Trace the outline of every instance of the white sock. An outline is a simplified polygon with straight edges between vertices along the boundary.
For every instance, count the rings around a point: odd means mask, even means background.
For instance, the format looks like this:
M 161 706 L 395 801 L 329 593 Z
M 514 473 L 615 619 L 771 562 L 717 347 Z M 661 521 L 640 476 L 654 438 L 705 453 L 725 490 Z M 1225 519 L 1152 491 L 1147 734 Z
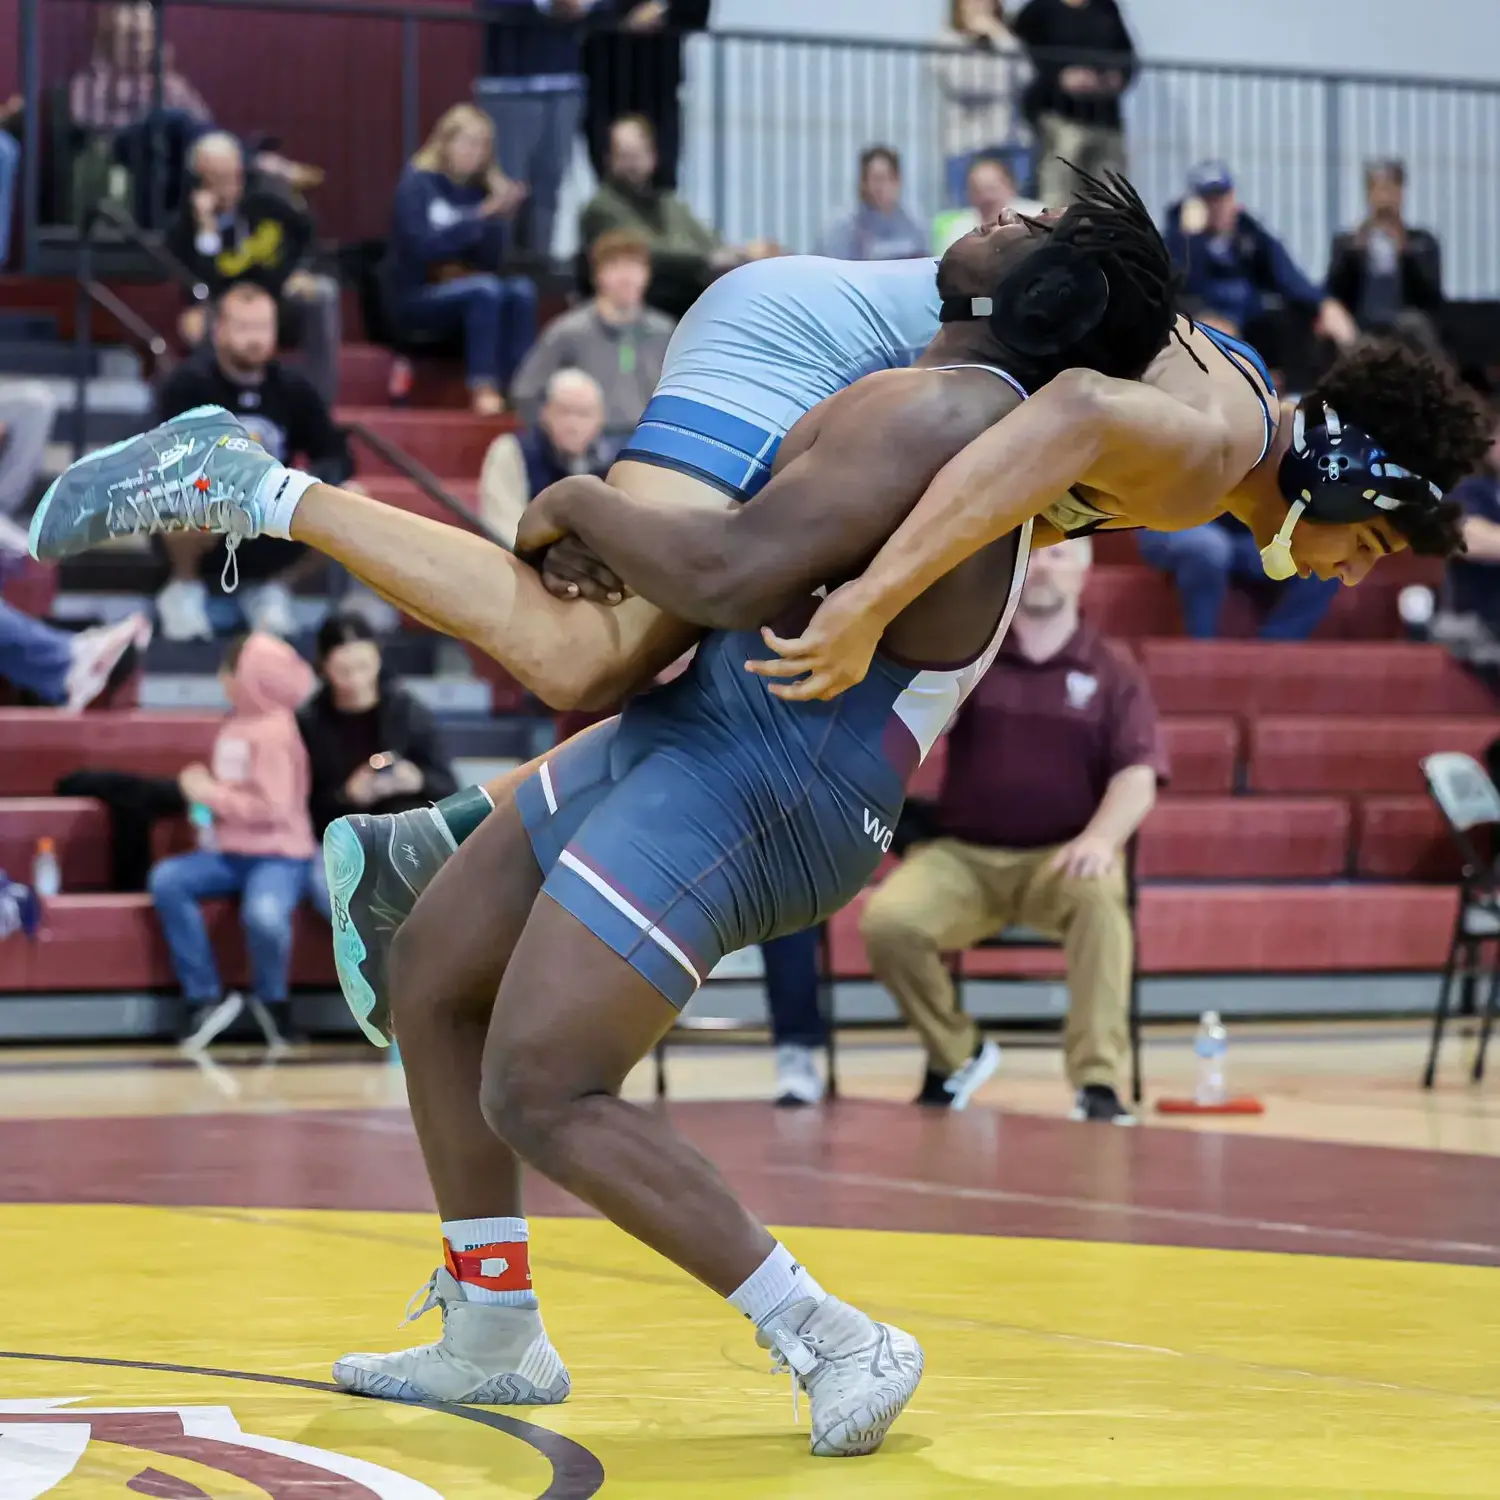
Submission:
M 322 482 L 308 473 L 279 466 L 268 471 L 257 489 L 257 496 L 262 506 L 261 534 L 289 539 L 291 523 L 296 507 L 307 490 Z
M 448 1249 L 457 1254 L 478 1250 L 494 1250 L 494 1256 L 484 1262 L 486 1279 L 513 1276 L 518 1271 L 524 1272 L 525 1289 L 500 1290 L 476 1284 L 462 1275 L 457 1277 L 466 1301 L 486 1304 L 536 1308 L 539 1304 L 530 1286 L 528 1221 L 523 1217 L 492 1217 L 443 1222 L 441 1227 Z
M 733 1306 L 759 1327 L 792 1302 L 810 1298 L 818 1303 L 823 1301 L 827 1294 L 784 1245 L 778 1242 L 765 1260 L 728 1298 Z

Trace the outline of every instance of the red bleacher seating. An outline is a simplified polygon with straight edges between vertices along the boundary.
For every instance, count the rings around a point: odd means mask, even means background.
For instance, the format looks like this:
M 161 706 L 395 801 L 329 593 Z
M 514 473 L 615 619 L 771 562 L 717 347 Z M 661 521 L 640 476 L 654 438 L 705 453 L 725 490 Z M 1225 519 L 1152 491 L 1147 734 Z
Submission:
M 111 825 L 104 803 L 91 798 L 43 797 L 0 797 L 0 867 L 16 878 L 27 879 L 38 840 L 52 837 L 61 868 L 63 890 L 71 894 L 108 891 L 111 884 Z M 152 828 L 152 852 L 156 859 L 195 848 L 194 830 L 185 817 L 159 819 Z
M 1357 816 L 1356 873 L 1361 876 L 1382 879 L 1456 881 L 1462 864 L 1459 852 L 1434 803 L 1425 795 L 1368 796 L 1359 802 Z
M 0 792 L 7 796 L 45 796 L 52 793 L 59 777 L 80 769 L 113 769 L 151 776 L 174 776 L 190 761 L 207 758 L 223 716 L 169 712 L 129 711 L 72 715 L 57 709 L 0 709 Z
M 1140 880 L 1223 879 L 1334 879 L 1345 875 L 1349 862 L 1353 818 L 1347 801 L 1341 798 L 1187 797 L 1163 796 L 1145 822 L 1138 841 L 1137 872 Z
M 1338 642 L 1286 643 L 1243 641 L 1154 640 L 1139 643 L 1139 655 L 1160 713 L 1229 713 L 1247 716 L 1309 714 L 1467 715 L 1495 713 L 1495 700 L 1486 688 L 1439 647 L 1408 643 Z
M 1145 973 L 1286 973 L 1424 971 L 1440 968 L 1445 960 L 1455 912 L 1456 892 L 1452 887 L 1396 884 L 1232 885 L 1146 885 L 1140 892 L 1138 920 L 1141 964 Z M 1050 948 L 983 948 L 963 955 L 964 973 L 976 977 L 1021 976 L 1054 977 L 1064 972 L 1061 952 Z M 830 922 L 830 945 L 835 972 L 844 977 L 868 977 L 870 968 L 858 930 L 859 913 L 867 897 L 863 895 Z
M 64 895 L 46 903 L 41 933 L 35 943 L 17 937 L 0 944 L 0 992 L 175 990 L 176 983 L 157 917 L 147 894 Z M 305 906 L 297 911 L 292 973 L 294 985 L 336 986 L 327 922 Z M 243 987 L 248 979 L 236 908 L 231 902 L 215 901 L 204 904 L 206 920 L 226 985 Z
M 1171 768 L 1171 784 L 1174 792 L 1229 793 L 1233 788 L 1241 735 L 1235 720 L 1225 716 L 1186 716 L 1163 720 L 1162 730 Z M 947 741 L 939 740 L 908 786 L 908 797 L 935 799 L 940 790 L 947 757 Z
M 1143 565 L 1099 565 L 1090 570 L 1082 602 L 1084 616 L 1093 627 L 1106 635 L 1131 639 L 1153 636 L 1176 636 L 1181 634 L 1181 613 L 1175 588 L 1165 576 Z
M 1312 717 L 1263 717 L 1250 726 L 1249 785 L 1254 791 L 1282 793 L 1371 793 L 1420 791 L 1423 786 L 1419 760 L 1436 751 L 1455 750 L 1482 757 L 1486 746 L 1500 734 L 1500 718 Z
M 496 436 L 517 426 L 513 417 L 483 418 L 467 412 L 340 406 L 335 414 L 341 423 L 360 423 L 385 438 L 439 478 L 478 476 L 486 451 Z M 359 478 L 397 473 L 369 446 L 355 439 L 353 445 Z

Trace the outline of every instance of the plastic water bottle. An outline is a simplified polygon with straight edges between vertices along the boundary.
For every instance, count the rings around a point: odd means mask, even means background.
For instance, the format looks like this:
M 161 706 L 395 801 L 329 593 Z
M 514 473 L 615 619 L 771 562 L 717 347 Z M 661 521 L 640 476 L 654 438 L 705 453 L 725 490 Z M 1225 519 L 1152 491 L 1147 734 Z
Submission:
M 61 874 L 53 838 L 44 837 L 38 840 L 32 865 L 31 878 L 32 888 L 40 898 L 50 898 L 58 896 L 61 891 Z
M 1194 1042 L 1194 1049 L 1197 1060 L 1197 1080 L 1195 1090 L 1195 1102 L 1202 1107 L 1223 1104 L 1227 1097 L 1226 1072 L 1227 1034 L 1217 1011 L 1203 1012 Z
M 213 850 L 218 847 L 214 827 L 214 820 L 212 812 L 206 805 L 194 802 L 190 805 L 188 811 L 189 819 L 195 830 L 198 849 Z

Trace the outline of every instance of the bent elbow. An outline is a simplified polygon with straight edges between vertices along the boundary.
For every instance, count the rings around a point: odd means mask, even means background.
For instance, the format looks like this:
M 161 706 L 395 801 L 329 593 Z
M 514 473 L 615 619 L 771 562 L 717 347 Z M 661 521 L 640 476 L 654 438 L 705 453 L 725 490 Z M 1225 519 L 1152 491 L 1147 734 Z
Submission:
M 1117 382 L 1108 376 L 1089 368 L 1072 368 L 1060 372 L 1045 388 L 1051 399 L 1064 409 L 1070 421 L 1078 423 L 1100 422 L 1107 418 Z

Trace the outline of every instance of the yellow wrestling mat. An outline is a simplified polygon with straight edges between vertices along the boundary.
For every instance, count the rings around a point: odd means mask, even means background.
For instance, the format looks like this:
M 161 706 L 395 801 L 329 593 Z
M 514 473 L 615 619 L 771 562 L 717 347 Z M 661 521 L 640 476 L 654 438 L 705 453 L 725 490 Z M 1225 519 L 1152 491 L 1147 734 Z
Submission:
M 1500 1496 L 1500 1271 L 1452 1266 L 1062 1242 L 802 1229 L 787 1237 L 827 1286 L 923 1339 L 927 1378 L 879 1457 L 842 1462 L 810 1459 L 785 1378 L 772 1380 L 749 1332 L 717 1300 L 606 1224 L 583 1219 L 534 1224 L 536 1277 L 550 1331 L 572 1367 L 575 1395 L 564 1408 L 486 1411 L 490 1419 L 360 1400 L 318 1388 L 336 1355 L 437 1337 L 437 1316 L 400 1330 L 402 1301 L 432 1270 L 435 1226 L 427 1216 L 344 1212 L 3 1205 L 0 1209 L 0 1497 L 329 1500 L 581 1500 L 596 1492 L 611 1497 L 1043 1497 L 1047 1500 L 1227 1497 L 1372 1500 Z

